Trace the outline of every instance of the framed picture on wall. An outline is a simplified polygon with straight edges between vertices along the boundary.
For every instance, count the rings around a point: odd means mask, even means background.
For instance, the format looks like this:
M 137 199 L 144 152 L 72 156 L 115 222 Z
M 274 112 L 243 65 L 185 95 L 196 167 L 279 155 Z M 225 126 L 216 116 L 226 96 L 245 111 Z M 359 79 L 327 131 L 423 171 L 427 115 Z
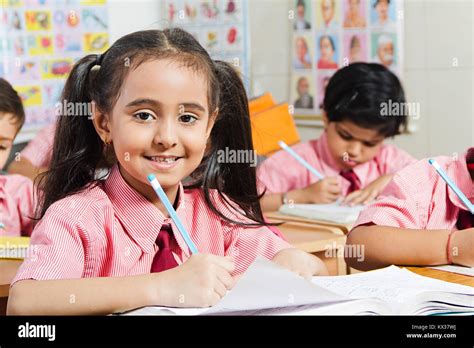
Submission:
M 243 80 L 247 90 L 250 91 L 250 40 L 248 22 L 248 0 L 165 0 L 163 4 L 162 12 L 166 19 L 166 27 L 179 27 L 191 33 L 209 53 L 213 59 L 223 60 L 232 64 L 241 72 Z
M 307 125 L 322 125 L 322 116 L 325 88 L 330 78 L 338 69 L 354 62 L 372 62 L 382 64 L 392 71 L 401 79 L 403 68 L 403 0 L 290 0 L 293 12 L 291 52 L 290 103 L 293 107 L 293 115 L 298 124 Z

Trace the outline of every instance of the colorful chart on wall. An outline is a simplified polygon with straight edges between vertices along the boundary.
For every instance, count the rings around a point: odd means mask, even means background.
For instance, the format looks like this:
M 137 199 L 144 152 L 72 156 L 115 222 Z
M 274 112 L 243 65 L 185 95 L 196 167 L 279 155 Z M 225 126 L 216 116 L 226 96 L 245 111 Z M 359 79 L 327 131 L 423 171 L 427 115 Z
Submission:
M 34 131 L 54 121 L 57 115 L 57 106 L 65 81 L 75 62 L 83 56 L 90 53 L 103 53 L 109 46 L 109 29 L 106 0 L 0 0 L 0 76 L 8 80 L 21 96 L 25 107 L 26 121 L 22 132 Z
M 403 0 L 291 0 L 293 8 L 291 13 L 292 25 L 290 97 L 290 103 L 294 108 L 294 117 L 298 124 L 320 124 L 325 88 L 331 76 L 340 68 L 354 62 L 375 62 L 384 65 L 392 71 L 400 78 L 403 70 Z
M 250 48 L 248 22 L 248 0 L 165 0 L 164 5 L 163 12 L 166 16 L 166 26 L 171 27 L 179 27 L 191 33 L 209 53 L 213 59 L 223 60 L 233 64 L 241 73 L 248 93 L 249 90 L 250 78 L 249 50 Z

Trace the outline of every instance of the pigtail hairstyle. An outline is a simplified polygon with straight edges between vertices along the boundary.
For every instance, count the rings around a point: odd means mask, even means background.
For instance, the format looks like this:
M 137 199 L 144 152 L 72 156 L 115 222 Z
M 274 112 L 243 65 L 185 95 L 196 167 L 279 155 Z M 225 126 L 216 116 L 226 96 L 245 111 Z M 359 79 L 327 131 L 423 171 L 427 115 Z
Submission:
M 219 99 L 218 115 L 210 135 L 210 144 L 206 155 L 197 170 L 192 175 L 195 181 L 186 188 L 202 187 L 204 192 L 205 200 L 213 212 L 220 216 L 224 220 L 236 224 L 248 226 L 258 226 L 267 225 L 264 220 L 259 201 L 262 195 L 258 195 L 255 163 L 231 163 L 226 160 L 222 161 L 221 154 L 227 150 L 236 154 L 244 154 L 246 159 L 252 158 L 256 162 L 256 155 L 253 148 L 248 101 L 243 83 L 238 73 L 231 64 L 221 61 L 215 61 L 214 63 L 220 90 Z M 237 213 L 245 216 L 254 222 L 246 223 L 232 220 L 220 213 L 216 208 L 209 193 L 209 189 L 216 189 L 221 198 Z M 236 210 L 236 206 L 240 207 L 240 211 Z
M 224 200 L 239 213 L 254 221 L 251 225 L 259 226 L 265 224 L 259 203 L 259 196 L 257 192 L 255 168 L 248 163 L 218 163 L 218 151 L 225 148 L 252 151 L 248 103 L 243 84 L 238 74 L 231 65 L 223 62 L 214 63 L 207 52 L 192 35 L 178 28 L 162 30 L 149 30 L 132 33 L 118 39 L 103 55 L 88 55 L 77 62 L 69 75 L 62 94 L 62 101 L 79 105 L 91 105 L 94 101 L 97 112 L 110 116 L 120 93 L 120 89 L 129 71 L 147 61 L 159 59 L 171 59 L 182 66 L 203 74 L 208 80 L 208 101 L 210 113 L 217 109 L 219 114 L 211 133 L 210 149 L 200 165 L 192 176 L 196 179 L 191 187 L 198 187 L 203 189 L 206 201 L 210 208 L 223 219 L 238 224 L 248 224 L 230 220 L 218 211 L 210 196 L 209 189 L 216 189 Z M 94 175 L 104 162 L 109 167 L 113 164 L 106 160 L 107 147 L 97 133 L 89 114 L 82 115 L 62 109 L 58 118 L 50 170 L 41 177 L 37 192 L 42 192 L 36 215 L 38 219 L 42 218 L 49 206 L 61 199 L 98 183 Z

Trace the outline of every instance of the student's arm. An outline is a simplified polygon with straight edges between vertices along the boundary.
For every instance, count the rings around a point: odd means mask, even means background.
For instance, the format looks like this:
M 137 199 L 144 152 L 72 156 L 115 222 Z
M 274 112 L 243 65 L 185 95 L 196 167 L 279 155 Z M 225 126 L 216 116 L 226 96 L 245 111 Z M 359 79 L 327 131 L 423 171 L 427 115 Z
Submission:
M 48 170 L 48 168 L 44 167 L 37 167 L 32 164 L 30 160 L 29 160 L 22 155 L 19 160 L 12 161 L 8 168 L 8 173 L 13 174 L 19 174 L 27 177 L 34 181 L 38 175 Z
M 341 191 L 338 177 L 328 177 L 310 185 L 305 188 L 301 189 L 290 190 L 286 195 L 288 201 L 297 204 L 319 203 L 320 204 L 331 203 L 337 200 L 340 195 Z M 283 193 L 267 193 L 261 200 L 262 210 L 265 212 L 278 210 L 282 204 L 283 198 Z
M 152 305 L 175 307 L 208 307 L 217 303 L 233 285 L 234 281 L 230 274 L 234 269 L 234 265 L 231 259 L 213 255 L 199 254 L 191 256 L 183 265 L 167 271 L 156 273 L 123 277 L 69 279 L 55 280 L 25 280 L 19 281 L 12 286 L 8 302 L 7 315 L 101 315 L 124 311 L 140 307 Z
M 345 260 L 348 265 L 359 270 L 369 270 L 394 264 L 399 265 L 428 266 L 447 264 L 447 244 L 450 230 L 420 230 L 373 225 L 369 226 L 362 225 L 355 228 L 348 236 L 345 253 Z M 473 267 L 474 263 L 474 228 L 452 232 L 450 247 L 453 263 Z M 363 245 L 363 257 L 350 252 Z

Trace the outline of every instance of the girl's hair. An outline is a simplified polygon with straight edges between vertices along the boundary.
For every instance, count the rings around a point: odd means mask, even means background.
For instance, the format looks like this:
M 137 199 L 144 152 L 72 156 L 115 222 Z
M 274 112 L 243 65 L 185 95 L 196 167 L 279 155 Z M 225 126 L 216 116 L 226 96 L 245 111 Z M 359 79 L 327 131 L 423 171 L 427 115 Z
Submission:
M 188 33 L 178 28 L 173 29 L 141 31 L 129 34 L 119 39 L 102 55 L 88 55 L 77 62 L 68 77 L 62 96 L 63 101 L 83 106 L 94 101 L 97 109 L 101 112 L 110 114 L 119 96 L 121 86 L 129 71 L 136 68 L 144 62 L 159 59 L 172 59 L 177 63 L 201 73 L 208 78 L 208 102 L 210 114 L 218 108 L 219 112 L 212 131 L 210 149 L 194 175 L 196 181 L 192 184 L 203 188 L 206 201 L 214 212 L 224 219 L 236 223 L 240 222 L 230 220 L 218 211 L 207 189 L 216 188 L 221 196 L 225 195 L 240 207 L 233 208 L 249 218 L 257 225 L 265 224 L 260 207 L 257 193 L 255 168 L 248 164 L 217 163 L 217 152 L 224 148 L 252 151 L 252 145 L 247 97 L 240 78 L 231 66 L 223 62 L 214 63 L 204 48 Z M 106 149 L 95 129 L 89 115 L 68 114 L 66 109 L 58 118 L 50 170 L 41 178 L 38 187 L 43 191 L 36 215 L 38 219 L 42 218 L 49 206 L 60 199 L 98 184 L 95 174 L 100 165 L 106 162 Z M 96 64 L 101 68 L 95 69 Z
M 14 123 L 19 126 L 18 129 L 22 127 L 25 121 L 25 114 L 21 99 L 17 92 L 13 88 L 9 82 L 2 78 L 0 78 L 0 113 L 7 113 L 13 115 Z
M 337 71 L 331 78 L 326 89 L 323 106 L 329 121 L 334 122 L 348 120 L 363 128 L 374 129 L 385 137 L 390 137 L 406 131 L 407 121 L 407 112 L 398 115 L 384 115 L 382 106 L 398 105 L 399 109 L 403 111 L 407 109 L 403 104 L 405 100 L 404 90 L 398 78 L 392 72 L 382 65 L 373 63 L 353 63 Z
M 220 88 L 218 117 L 211 132 L 207 153 L 199 166 L 192 175 L 193 181 L 187 188 L 203 187 L 206 202 L 212 211 L 228 222 L 244 225 L 252 225 L 256 226 L 267 225 L 264 220 L 259 201 L 263 194 L 257 192 L 255 162 L 253 166 L 248 163 L 229 163 L 220 159 L 222 152 L 226 150 L 245 154 L 245 158 L 257 161 L 253 148 L 248 101 L 242 81 L 239 75 L 231 65 L 222 61 L 215 61 L 215 67 Z M 216 208 L 209 193 L 209 189 L 216 189 L 222 199 L 228 203 L 230 207 L 235 207 L 223 194 L 228 197 L 242 209 L 245 216 L 255 223 L 244 223 L 232 220 L 221 214 Z

